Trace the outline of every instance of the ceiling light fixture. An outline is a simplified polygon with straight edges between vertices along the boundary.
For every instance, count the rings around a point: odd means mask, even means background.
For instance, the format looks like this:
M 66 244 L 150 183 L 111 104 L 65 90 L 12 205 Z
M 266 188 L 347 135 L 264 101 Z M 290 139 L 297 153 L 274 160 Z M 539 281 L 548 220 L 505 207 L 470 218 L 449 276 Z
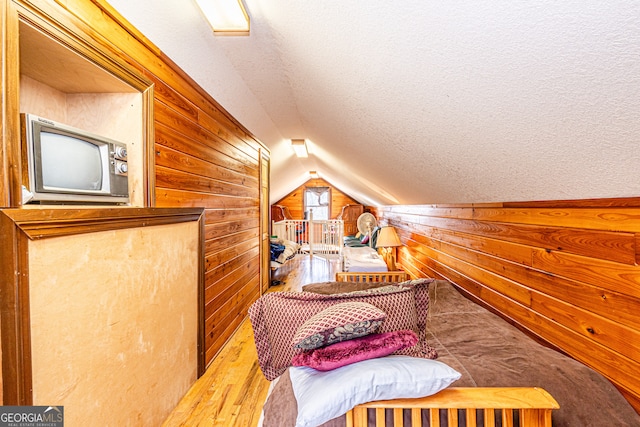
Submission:
M 291 139 L 291 145 L 293 148 L 297 157 L 308 157 L 308 153 L 306 145 L 306 140 L 304 139 Z
M 215 35 L 249 35 L 250 27 L 250 20 L 242 0 L 196 0 L 196 2 L 213 29 Z

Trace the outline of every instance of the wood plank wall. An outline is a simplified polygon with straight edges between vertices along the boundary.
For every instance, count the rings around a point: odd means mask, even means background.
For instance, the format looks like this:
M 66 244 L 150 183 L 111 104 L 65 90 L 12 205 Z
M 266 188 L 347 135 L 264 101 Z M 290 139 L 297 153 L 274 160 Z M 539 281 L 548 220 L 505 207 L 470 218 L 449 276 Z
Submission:
M 156 168 L 155 191 L 156 207 L 193 206 L 205 207 L 205 274 L 204 292 L 205 300 L 205 361 L 209 363 L 245 317 L 249 306 L 260 296 L 259 221 L 259 147 L 246 141 L 246 136 L 230 132 L 208 105 L 197 106 L 161 81 L 156 81 L 156 95 L 154 100 Z
M 274 204 L 280 205 L 288 207 L 293 219 L 303 219 L 304 203 L 304 191 L 306 187 L 331 187 L 331 219 L 335 219 L 341 212 L 343 206 L 350 204 L 360 204 L 355 199 L 321 178 L 311 179 L 304 184 L 300 186 Z
M 448 279 L 520 326 L 608 377 L 640 412 L 640 239 L 640 198 L 529 203 L 505 203 L 486 205 L 409 206 L 387 206 L 374 210 L 380 220 L 395 227 L 404 245 L 399 251 L 399 263 L 413 275 Z
M 96 39 L 121 60 L 131 65 L 154 84 L 153 111 L 154 116 L 155 142 L 150 168 L 155 171 L 151 190 L 153 204 L 158 207 L 205 207 L 205 349 L 205 358 L 207 365 L 238 326 L 247 313 L 248 306 L 260 296 L 259 219 L 260 210 L 259 187 L 259 150 L 267 150 L 255 138 L 192 79 L 126 21 L 105 0 L 84 0 L 73 2 L 58 3 L 85 23 Z

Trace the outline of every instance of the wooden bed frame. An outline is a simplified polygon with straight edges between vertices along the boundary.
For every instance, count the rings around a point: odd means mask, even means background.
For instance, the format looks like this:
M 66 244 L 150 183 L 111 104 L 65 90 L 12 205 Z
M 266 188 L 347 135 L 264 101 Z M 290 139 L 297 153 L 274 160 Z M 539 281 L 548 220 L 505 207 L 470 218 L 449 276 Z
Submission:
M 372 273 L 362 272 L 336 272 L 336 282 L 384 282 L 395 283 L 405 281 L 409 279 L 409 277 L 407 273 L 403 271 L 392 271 L 388 272 L 376 272 Z
M 411 427 L 423 427 L 421 415 L 423 409 L 429 410 L 429 426 L 440 426 L 440 409 L 446 410 L 446 427 L 458 427 L 458 410 L 466 411 L 466 427 L 476 427 L 476 410 L 483 411 L 484 427 L 496 426 L 496 410 L 502 410 L 498 413 L 504 427 L 514 427 L 513 411 L 518 411 L 519 427 L 551 427 L 551 410 L 560 408 L 557 402 L 545 389 L 534 387 L 451 387 L 431 396 L 413 399 L 399 399 L 369 402 L 356 406 L 346 414 L 346 427 L 368 427 L 368 408 L 374 408 L 376 415 L 376 426 L 385 427 L 384 409 L 393 410 L 393 427 L 404 427 L 403 409 L 411 410 Z M 336 281 L 363 282 L 398 282 L 407 280 L 410 276 L 402 270 L 382 273 L 336 273 Z
M 358 405 L 347 413 L 346 427 L 368 427 L 368 408 L 374 408 L 376 415 L 376 426 L 384 426 L 384 415 L 385 409 L 393 410 L 393 427 L 404 427 L 403 410 L 407 409 L 411 411 L 411 427 L 422 427 L 421 411 L 426 408 L 429 412 L 429 422 L 431 426 L 440 426 L 440 409 L 445 409 L 447 413 L 446 427 L 458 427 L 458 410 L 464 410 L 466 414 L 466 427 L 476 427 L 476 410 L 484 411 L 484 427 L 495 426 L 496 417 L 495 410 L 501 409 L 501 419 L 503 427 L 514 427 L 513 412 L 519 410 L 519 426 L 524 427 L 551 427 L 551 413 L 553 409 L 558 409 L 559 405 L 551 395 L 543 389 L 535 387 L 513 388 L 492 387 L 488 388 L 470 387 L 463 387 L 459 388 L 451 387 L 429 397 L 410 399 L 399 399 L 384 401 L 376 401 Z

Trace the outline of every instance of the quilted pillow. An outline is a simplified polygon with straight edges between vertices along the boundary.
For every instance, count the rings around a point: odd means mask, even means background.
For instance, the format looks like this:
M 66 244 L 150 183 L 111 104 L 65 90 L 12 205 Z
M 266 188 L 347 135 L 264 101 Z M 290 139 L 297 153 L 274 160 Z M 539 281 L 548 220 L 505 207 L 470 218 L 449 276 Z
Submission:
M 365 360 L 386 356 L 404 348 L 417 344 L 418 338 L 412 330 L 403 330 L 377 334 L 373 334 L 308 351 L 304 351 L 295 355 L 292 360 L 292 366 L 307 366 L 320 371 L 327 371 Z
M 250 307 L 249 311 L 260 368 L 267 379 L 271 381 L 281 375 L 291 364 L 291 360 L 297 352 L 292 345 L 292 340 L 299 327 L 315 314 L 333 305 L 346 302 L 357 301 L 365 302 L 375 306 L 385 312 L 387 316 L 378 332 L 382 333 L 397 330 L 413 330 L 420 340 L 417 345 L 400 350 L 395 353 L 418 357 L 435 359 L 438 353 L 426 341 L 426 323 L 428 303 L 428 288 L 433 279 L 420 279 L 398 285 L 391 285 L 369 290 L 341 294 L 325 295 L 306 292 L 273 292 L 263 295 Z
M 292 342 L 295 349 L 310 350 L 335 343 L 360 337 L 373 333 L 379 328 L 386 315 L 382 310 L 368 303 L 354 301 L 336 304 L 314 315 L 299 327 Z

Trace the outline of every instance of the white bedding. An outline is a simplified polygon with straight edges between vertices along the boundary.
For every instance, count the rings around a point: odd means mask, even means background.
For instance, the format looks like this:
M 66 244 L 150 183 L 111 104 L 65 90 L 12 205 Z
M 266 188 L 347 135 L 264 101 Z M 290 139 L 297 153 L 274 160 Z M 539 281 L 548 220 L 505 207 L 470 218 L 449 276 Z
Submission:
M 349 246 L 343 248 L 343 271 L 348 272 L 384 272 L 388 271 L 387 265 L 382 257 L 378 254 L 376 250 L 368 246 L 362 247 L 347 247 Z

